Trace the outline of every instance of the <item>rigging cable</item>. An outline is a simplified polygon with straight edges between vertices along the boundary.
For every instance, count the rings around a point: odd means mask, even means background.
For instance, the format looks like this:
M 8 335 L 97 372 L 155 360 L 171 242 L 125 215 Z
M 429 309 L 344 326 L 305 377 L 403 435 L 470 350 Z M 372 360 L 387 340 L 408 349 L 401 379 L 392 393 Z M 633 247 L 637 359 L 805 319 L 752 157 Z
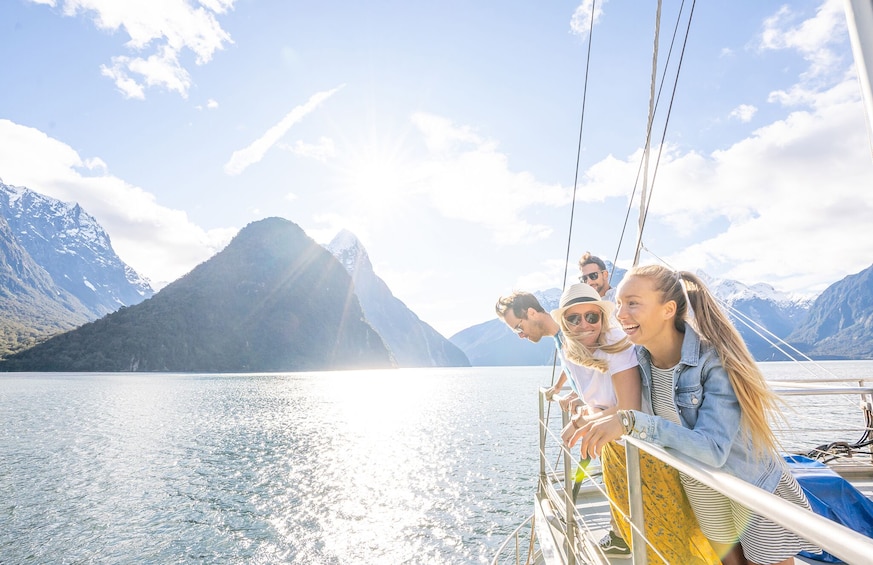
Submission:
M 682 16 L 685 6 L 685 0 L 681 4 L 677 15 L 669 48 L 664 67 L 664 71 L 661 77 L 661 81 L 658 88 L 658 94 L 653 111 L 657 113 L 660 103 L 661 96 L 663 92 L 669 66 L 671 61 Z M 643 166 L 642 159 L 638 168 L 636 177 L 630 197 L 628 201 L 628 205 L 618 243 L 613 260 L 613 270 L 618 260 L 623 240 L 624 241 L 634 200 L 639 184 Z M 685 41 L 687 42 L 691 19 L 693 16 L 693 5 L 690 13 L 688 25 L 686 27 L 686 34 Z M 647 130 L 646 135 L 647 145 L 651 134 L 651 130 Z M 662 137 L 662 145 L 666 130 L 666 122 L 665 124 L 665 131 Z M 677 75 L 680 70 L 677 68 Z M 674 83 L 674 93 L 676 86 Z
M 582 138 L 585 114 L 590 66 L 593 32 L 596 4 L 596 0 L 592 0 L 589 21 L 588 41 L 583 88 L 582 102 L 577 147 L 577 155 L 574 176 L 574 183 L 572 195 L 567 244 L 566 249 L 562 282 L 562 291 L 566 288 L 566 284 L 572 235 L 576 196 L 578 188 L 578 180 L 581 157 Z M 555 385 L 555 373 L 558 362 L 557 348 L 553 355 L 553 363 L 550 387 Z M 549 402 L 546 414 L 546 420 L 548 423 L 550 416 L 551 402 Z
M 577 155 L 575 167 L 573 192 L 572 195 L 570 217 L 568 229 L 568 235 L 564 266 L 562 289 L 566 288 L 566 281 L 568 273 L 568 269 L 575 210 L 575 204 L 578 187 L 578 180 L 581 157 L 582 138 L 587 94 L 590 65 L 593 30 L 595 15 L 596 0 L 592 0 L 588 38 L 588 46 L 583 87 L 582 108 L 580 119 L 579 131 L 577 147 Z
M 580 165 L 582 140 L 590 65 L 594 19 L 595 15 L 596 0 L 592 0 L 591 6 L 587 53 L 583 86 L 582 106 L 577 147 L 577 155 L 575 167 L 574 182 L 571 203 L 571 208 L 568 229 L 568 236 L 566 250 L 562 283 L 562 291 L 566 286 L 566 281 L 568 273 L 568 267 L 575 210 L 575 204 L 578 187 L 578 178 Z M 553 357 L 553 363 L 551 381 L 551 387 L 555 382 L 555 372 L 557 365 L 557 349 Z

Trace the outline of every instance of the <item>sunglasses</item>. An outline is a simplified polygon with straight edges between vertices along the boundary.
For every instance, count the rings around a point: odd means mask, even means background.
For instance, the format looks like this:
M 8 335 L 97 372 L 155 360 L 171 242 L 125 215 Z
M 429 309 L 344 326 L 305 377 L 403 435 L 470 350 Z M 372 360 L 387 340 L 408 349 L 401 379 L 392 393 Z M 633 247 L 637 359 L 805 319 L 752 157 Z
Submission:
M 583 283 L 587 282 L 589 280 L 595 281 L 598 280 L 599 276 L 599 272 L 595 271 L 595 272 L 588 274 L 583 274 L 579 276 L 579 281 Z
M 564 318 L 567 324 L 574 327 L 579 325 L 584 317 L 584 320 L 589 324 L 593 325 L 598 323 L 601 319 L 600 313 L 596 312 L 588 312 L 583 315 L 581 314 L 572 314 Z

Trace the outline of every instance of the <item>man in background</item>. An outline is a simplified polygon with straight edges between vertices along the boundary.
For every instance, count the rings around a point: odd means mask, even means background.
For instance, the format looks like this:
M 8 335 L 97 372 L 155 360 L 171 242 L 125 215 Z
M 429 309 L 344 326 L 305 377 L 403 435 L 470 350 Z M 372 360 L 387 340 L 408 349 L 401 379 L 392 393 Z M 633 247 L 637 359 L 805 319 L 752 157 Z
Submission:
M 579 281 L 588 284 L 595 289 L 604 300 L 615 301 L 615 288 L 611 287 L 609 281 L 610 275 L 606 268 L 605 264 L 599 257 L 591 255 L 590 252 L 586 252 L 579 260 L 579 264 L 580 272 Z

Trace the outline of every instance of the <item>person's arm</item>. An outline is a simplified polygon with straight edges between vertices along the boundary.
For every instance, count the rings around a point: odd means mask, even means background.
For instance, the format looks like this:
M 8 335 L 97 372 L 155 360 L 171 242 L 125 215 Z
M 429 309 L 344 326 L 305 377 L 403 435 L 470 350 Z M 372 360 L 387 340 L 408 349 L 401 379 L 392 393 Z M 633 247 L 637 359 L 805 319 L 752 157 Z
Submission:
M 641 378 L 638 365 L 631 368 L 617 372 L 612 375 L 612 381 L 617 400 L 617 409 L 630 410 L 641 410 Z
M 678 403 L 681 410 L 684 405 L 688 410 L 699 404 L 695 426 L 690 429 L 659 417 L 634 410 L 629 414 L 634 428 L 629 432 L 632 436 L 657 445 L 674 449 L 709 465 L 720 467 L 724 465 L 740 426 L 741 409 L 728 376 L 716 355 L 701 356 L 701 370 L 700 386 L 693 389 L 680 389 Z M 582 439 L 581 451 L 583 455 L 599 455 L 603 445 L 620 437 L 625 433 L 619 413 L 589 421 L 576 431 L 568 443 L 570 447 Z
M 546 400 L 550 401 L 553 400 L 554 396 L 561 391 L 563 387 L 566 382 L 567 378 L 566 372 L 562 370 L 557 382 L 545 392 Z

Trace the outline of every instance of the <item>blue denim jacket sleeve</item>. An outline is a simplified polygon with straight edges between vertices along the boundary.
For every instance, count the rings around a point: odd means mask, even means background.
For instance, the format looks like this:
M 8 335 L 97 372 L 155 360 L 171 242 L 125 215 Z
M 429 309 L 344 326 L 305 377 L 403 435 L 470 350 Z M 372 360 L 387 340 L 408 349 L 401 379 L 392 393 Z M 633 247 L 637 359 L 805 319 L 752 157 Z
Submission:
M 702 343 L 691 328 L 687 328 L 682 350 L 682 357 L 674 375 L 674 402 L 682 424 L 675 424 L 665 419 L 637 411 L 633 436 L 682 453 L 715 467 L 723 467 L 740 432 L 741 408 L 727 373 L 714 349 Z M 651 407 L 651 359 L 645 349 L 638 350 L 643 382 L 643 405 Z

